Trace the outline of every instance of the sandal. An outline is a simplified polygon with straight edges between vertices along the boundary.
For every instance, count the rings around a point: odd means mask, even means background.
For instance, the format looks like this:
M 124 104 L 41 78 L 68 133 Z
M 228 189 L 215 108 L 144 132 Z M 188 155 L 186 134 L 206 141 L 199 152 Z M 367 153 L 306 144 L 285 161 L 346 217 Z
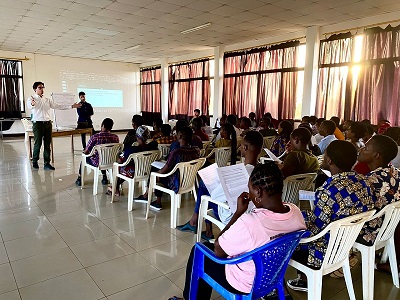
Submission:
M 111 197 L 112 193 L 112 187 L 110 186 L 108 186 L 107 190 L 106 195 L 110 195 Z M 117 190 L 115 193 L 116 198 L 117 197 L 121 196 L 121 192 Z

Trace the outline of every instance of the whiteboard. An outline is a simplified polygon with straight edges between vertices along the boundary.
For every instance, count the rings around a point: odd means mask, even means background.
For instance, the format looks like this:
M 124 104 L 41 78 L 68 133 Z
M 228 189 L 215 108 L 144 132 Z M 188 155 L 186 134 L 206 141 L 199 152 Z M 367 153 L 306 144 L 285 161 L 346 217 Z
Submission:
M 57 109 L 53 110 L 54 116 L 54 123 L 56 128 L 61 128 L 65 127 L 70 128 L 76 128 L 77 124 L 77 119 L 78 117 L 76 109 L 72 109 L 62 110 Z M 66 105 L 71 106 L 75 101 L 75 95 L 71 93 L 52 93 L 52 98 L 55 103 L 62 105 Z

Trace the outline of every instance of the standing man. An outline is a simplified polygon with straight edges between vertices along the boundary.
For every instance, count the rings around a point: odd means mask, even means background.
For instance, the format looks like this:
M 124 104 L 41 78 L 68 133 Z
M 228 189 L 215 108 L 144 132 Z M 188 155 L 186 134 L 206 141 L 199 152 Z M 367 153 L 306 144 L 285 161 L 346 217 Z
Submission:
M 78 129 L 83 128 L 93 128 L 93 123 L 90 117 L 94 114 L 92 105 L 86 101 L 85 97 L 85 93 L 82 91 L 83 92 L 79 92 L 79 96 L 81 107 L 77 108 L 78 118 Z M 81 134 L 82 146 L 84 149 L 86 146 L 86 134 L 82 133 L 84 134 Z
M 42 139 L 44 142 L 44 170 L 56 170 L 50 163 L 50 147 L 52 136 L 52 132 L 51 109 L 57 109 L 64 110 L 72 108 L 78 108 L 82 105 L 75 103 L 71 105 L 59 105 L 52 100 L 43 96 L 45 87 L 43 82 L 35 82 L 33 85 L 34 95 L 29 97 L 27 102 L 29 107 L 32 111 L 32 116 L 34 139 L 34 147 L 32 161 L 32 167 L 35 169 L 39 169 L 38 160 L 39 160 L 40 150 L 42 143 Z

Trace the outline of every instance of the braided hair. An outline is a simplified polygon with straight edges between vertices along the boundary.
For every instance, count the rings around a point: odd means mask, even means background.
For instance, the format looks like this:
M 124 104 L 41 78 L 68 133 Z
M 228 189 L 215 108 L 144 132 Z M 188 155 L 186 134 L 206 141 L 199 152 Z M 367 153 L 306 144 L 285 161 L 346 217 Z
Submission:
M 282 193 L 283 187 L 283 176 L 279 168 L 276 163 L 268 160 L 265 164 L 257 164 L 251 174 L 249 179 L 253 186 L 257 186 L 264 190 L 270 197 L 275 194 Z

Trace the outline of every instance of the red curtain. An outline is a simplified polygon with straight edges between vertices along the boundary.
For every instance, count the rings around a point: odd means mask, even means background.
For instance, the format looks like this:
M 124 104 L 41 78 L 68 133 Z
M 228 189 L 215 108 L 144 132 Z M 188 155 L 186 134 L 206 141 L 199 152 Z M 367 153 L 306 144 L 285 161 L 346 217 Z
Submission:
M 223 106 L 225 114 L 235 114 L 239 116 L 246 116 L 251 112 L 255 112 L 259 119 L 264 113 L 269 112 L 275 117 L 282 119 L 293 118 L 295 110 L 297 79 L 298 72 L 304 69 L 297 67 L 298 53 L 298 46 L 301 44 L 297 41 L 269 47 L 249 50 L 244 52 L 226 53 L 224 57 L 224 78 L 223 101 Z
M 141 71 L 141 99 L 142 115 L 145 121 L 145 124 L 152 125 L 153 121 L 157 118 L 161 118 L 161 67 L 155 67 L 157 68 L 143 69 Z
M 169 118 L 182 119 L 188 119 L 192 117 L 194 109 L 200 109 L 202 114 L 208 115 L 208 112 L 210 100 L 210 89 L 209 66 L 209 59 L 197 61 L 169 66 L 169 84 L 170 88 L 169 103 Z
M 21 118 L 21 111 L 24 111 L 23 105 L 22 84 L 22 61 L 6 60 L 0 60 L 0 117 L 7 118 Z M 8 124 L 5 122 L 3 122 L 3 130 L 7 130 L 12 123 Z

